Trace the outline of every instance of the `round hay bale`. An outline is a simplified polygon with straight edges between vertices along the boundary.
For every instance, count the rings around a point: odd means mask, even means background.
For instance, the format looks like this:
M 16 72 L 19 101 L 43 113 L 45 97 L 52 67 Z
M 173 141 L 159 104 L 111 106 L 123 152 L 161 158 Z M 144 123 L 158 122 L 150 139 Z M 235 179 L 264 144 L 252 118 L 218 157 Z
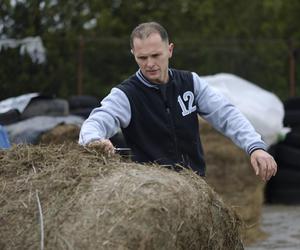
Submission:
M 80 129 L 79 127 L 73 124 L 61 124 L 42 134 L 40 138 L 39 143 L 44 144 L 60 144 L 79 141 L 78 140 Z
M 0 152 L 0 188 L 1 192 L 0 201 L 0 249 L 36 249 L 43 245 L 47 249 L 243 249 L 239 234 L 240 222 L 233 211 L 224 204 L 222 200 L 207 184 L 202 178 L 188 170 L 184 170 L 180 173 L 154 165 L 144 165 L 121 161 L 119 156 L 108 158 L 93 151 L 88 151 L 76 145 L 29 146 L 14 147 L 10 150 Z
M 214 129 L 206 122 L 204 120 L 200 120 L 200 131 L 204 149 L 207 166 L 206 176 L 206 180 L 223 199 L 229 205 L 235 210 L 242 220 L 244 225 L 242 232 L 243 240 L 246 245 L 250 244 L 258 240 L 265 238 L 266 234 L 261 230 L 260 226 L 262 207 L 264 200 L 264 190 L 265 184 L 255 175 L 251 165 L 250 164 L 249 156 L 241 149 L 234 145 L 232 141 L 225 137 Z

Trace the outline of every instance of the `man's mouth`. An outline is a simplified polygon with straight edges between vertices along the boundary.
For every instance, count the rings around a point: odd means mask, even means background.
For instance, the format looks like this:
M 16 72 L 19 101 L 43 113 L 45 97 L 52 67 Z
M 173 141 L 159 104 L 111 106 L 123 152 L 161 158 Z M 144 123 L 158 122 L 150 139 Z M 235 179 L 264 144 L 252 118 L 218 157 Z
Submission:
M 159 70 L 148 70 L 147 73 L 152 74 L 157 72 Z

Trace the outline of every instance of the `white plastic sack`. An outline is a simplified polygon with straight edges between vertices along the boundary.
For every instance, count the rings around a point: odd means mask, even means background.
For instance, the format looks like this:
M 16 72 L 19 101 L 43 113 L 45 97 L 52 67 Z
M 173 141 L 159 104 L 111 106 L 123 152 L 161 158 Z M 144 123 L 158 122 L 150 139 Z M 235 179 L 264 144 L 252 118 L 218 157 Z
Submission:
M 20 54 L 23 55 L 26 53 L 31 57 L 33 63 L 36 63 L 41 64 L 46 62 L 46 50 L 43 45 L 42 39 L 38 36 L 35 37 L 27 37 L 23 39 L 12 39 L 6 38 L 0 39 L 0 53 L 2 49 L 21 47 L 20 48 Z
M 225 73 L 221 73 L 211 76 L 206 76 L 202 77 L 211 87 L 220 92 L 247 117 L 256 130 L 262 137 L 265 142 L 269 146 L 277 141 L 283 129 L 284 106 L 278 97 L 272 93 L 265 90 L 252 83 L 234 75 Z

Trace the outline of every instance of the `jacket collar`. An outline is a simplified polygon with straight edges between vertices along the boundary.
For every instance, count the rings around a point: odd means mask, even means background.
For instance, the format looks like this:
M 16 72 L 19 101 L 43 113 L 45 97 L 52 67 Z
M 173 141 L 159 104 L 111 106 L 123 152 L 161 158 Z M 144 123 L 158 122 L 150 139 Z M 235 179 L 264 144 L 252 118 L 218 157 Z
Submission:
M 158 84 L 154 83 L 153 83 L 146 78 L 142 73 L 140 69 L 136 72 L 136 74 L 137 78 L 145 85 L 148 87 L 155 88 L 155 89 L 159 89 L 159 88 Z M 168 69 L 169 75 L 171 78 L 173 75 L 173 73 L 171 69 Z

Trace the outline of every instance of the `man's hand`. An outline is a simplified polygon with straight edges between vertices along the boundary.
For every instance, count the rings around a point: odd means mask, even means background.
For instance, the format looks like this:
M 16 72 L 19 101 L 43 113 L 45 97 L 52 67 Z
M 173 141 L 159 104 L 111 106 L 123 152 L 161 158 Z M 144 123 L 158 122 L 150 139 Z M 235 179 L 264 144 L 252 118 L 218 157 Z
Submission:
M 110 140 L 106 139 L 99 139 L 101 140 L 96 140 L 89 143 L 87 145 L 88 148 L 94 149 L 100 152 L 102 152 L 108 155 L 109 156 L 113 155 L 115 153 L 115 149 L 113 145 Z
M 263 150 L 259 149 L 253 152 L 250 157 L 251 163 L 255 173 L 261 177 L 263 181 L 268 181 L 271 177 L 276 175 L 277 169 L 277 165 L 274 159 L 270 154 Z

